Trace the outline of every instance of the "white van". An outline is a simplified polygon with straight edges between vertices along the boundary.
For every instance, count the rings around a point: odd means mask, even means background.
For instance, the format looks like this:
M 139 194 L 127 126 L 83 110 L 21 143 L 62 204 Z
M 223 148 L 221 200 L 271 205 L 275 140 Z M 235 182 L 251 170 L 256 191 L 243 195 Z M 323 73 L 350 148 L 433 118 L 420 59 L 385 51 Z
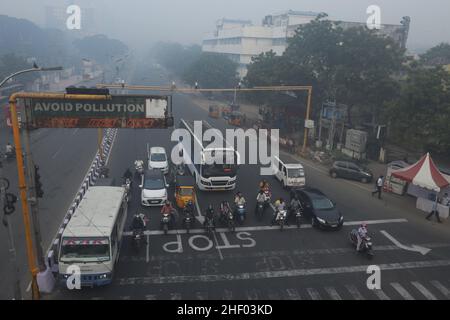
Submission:
M 150 147 L 147 143 L 148 161 L 148 168 L 149 170 L 153 169 L 157 169 L 161 170 L 166 175 L 169 171 L 169 165 L 167 155 L 164 147 Z
M 283 187 L 304 187 L 306 182 L 305 181 L 305 176 L 304 167 L 300 163 L 296 163 L 288 162 L 288 158 L 281 159 L 281 155 L 280 157 L 274 156 L 272 164 L 272 168 L 275 176 L 281 183 Z
M 88 189 L 63 232 L 58 257 L 58 264 L 60 280 L 64 286 L 71 273 L 67 268 L 72 265 L 79 267 L 81 275 L 81 286 L 95 286 L 108 284 L 112 282 L 115 264 L 118 260 L 127 214 L 126 191 L 124 187 L 106 186 L 93 186 Z

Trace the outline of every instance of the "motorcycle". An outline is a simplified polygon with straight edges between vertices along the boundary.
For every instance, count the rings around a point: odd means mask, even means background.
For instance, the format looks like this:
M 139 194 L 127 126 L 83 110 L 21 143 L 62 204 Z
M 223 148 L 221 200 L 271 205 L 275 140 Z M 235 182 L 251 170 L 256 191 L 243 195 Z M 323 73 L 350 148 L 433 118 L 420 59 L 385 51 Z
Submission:
M 266 204 L 266 201 L 258 201 L 257 204 L 256 212 L 257 216 L 260 221 L 262 220 Z
M 205 232 L 207 233 L 209 237 L 211 237 L 214 229 L 214 219 L 212 218 L 205 218 L 205 225 L 204 223 Z
M 303 209 L 299 207 L 294 209 L 293 208 L 293 212 L 296 220 L 297 228 L 300 228 L 301 224 L 301 219 L 303 214 L 302 210 Z
M 367 234 L 362 240 L 360 247 L 359 253 L 365 253 L 368 259 L 372 259 L 374 255 L 372 247 L 372 243 L 371 238 Z M 358 232 L 355 228 L 350 232 L 349 237 L 351 242 L 355 248 L 357 247 L 358 239 Z
M 138 251 L 139 251 L 143 244 L 144 240 L 144 234 L 142 229 L 134 229 L 133 232 L 133 247 Z
M 4 156 L 6 160 L 6 161 L 10 161 L 16 158 L 16 153 L 14 148 L 11 152 L 5 152 Z
M 287 216 L 286 210 L 280 210 L 277 214 L 276 221 L 277 223 L 280 227 L 280 231 L 283 231 L 284 226 L 286 222 L 286 214 Z
M 191 212 L 185 210 L 184 217 L 184 222 L 183 220 L 186 230 L 187 234 L 191 233 L 190 232 L 190 228 L 193 222 L 193 216 Z
M 243 223 L 246 217 L 246 209 L 244 204 L 240 204 L 236 205 L 236 215 L 238 220 L 240 224 L 244 224 Z
M 170 214 L 166 213 L 164 213 L 161 220 L 162 229 L 163 229 L 165 236 L 168 233 L 170 220 Z

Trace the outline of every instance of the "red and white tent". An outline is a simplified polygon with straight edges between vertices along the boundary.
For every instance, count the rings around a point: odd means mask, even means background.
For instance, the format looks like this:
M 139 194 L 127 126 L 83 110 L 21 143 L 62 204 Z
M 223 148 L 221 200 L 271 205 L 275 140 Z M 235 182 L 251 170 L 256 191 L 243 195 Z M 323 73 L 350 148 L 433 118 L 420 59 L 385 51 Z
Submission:
M 449 186 L 449 182 L 444 176 L 438 169 L 431 158 L 428 152 L 419 161 L 412 165 L 408 167 L 391 172 L 393 176 L 403 180 L 407 181 L 415 185 L 431 190 L 438 192 L 443 188 Z

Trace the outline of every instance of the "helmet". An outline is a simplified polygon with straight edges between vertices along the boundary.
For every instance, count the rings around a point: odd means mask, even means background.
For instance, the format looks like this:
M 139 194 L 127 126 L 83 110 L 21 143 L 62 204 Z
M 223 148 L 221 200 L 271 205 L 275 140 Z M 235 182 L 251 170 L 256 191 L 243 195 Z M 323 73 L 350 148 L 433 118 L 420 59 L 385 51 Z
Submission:
M 166 200 L 165 203 L 165 205 L 170 205 L 170 201 L 168 200 Z
M 360 226 L 363 228 L 367 228 L 367 223 L 363 222 Z

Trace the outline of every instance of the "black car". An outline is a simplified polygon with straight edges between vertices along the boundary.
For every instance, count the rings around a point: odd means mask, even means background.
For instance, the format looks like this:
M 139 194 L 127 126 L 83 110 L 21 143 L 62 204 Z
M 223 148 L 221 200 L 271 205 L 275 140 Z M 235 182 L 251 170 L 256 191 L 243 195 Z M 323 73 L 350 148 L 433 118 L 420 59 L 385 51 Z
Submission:
M 341 229 L 344 220 L 342 215 L 333 202 L 324 195 L 320 190 L 312 188 L 296 189 L 295 192 L 304 209 L 304 215 L 309 218 L 311 218 L 311 223 L 313 227 L 318 227 L 326 229 Z
M 372 181 L 373 175 L 371 171 L 367 169 L 363 168 L 352 162 L 346 161 L 335 161 L 329 171 L 331 177 L 335 178 L 339 177 L 356 180 L 360 181 L 364 183 L 368 183 Z

